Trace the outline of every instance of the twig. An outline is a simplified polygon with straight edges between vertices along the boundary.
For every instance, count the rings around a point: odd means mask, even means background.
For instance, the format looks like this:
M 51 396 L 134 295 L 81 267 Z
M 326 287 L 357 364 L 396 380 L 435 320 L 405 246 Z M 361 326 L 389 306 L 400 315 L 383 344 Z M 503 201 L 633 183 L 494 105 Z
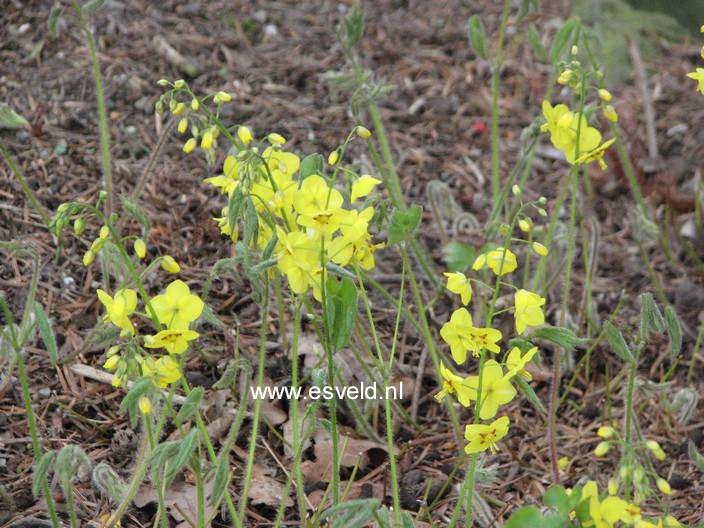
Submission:
M 655 116 L 653 104 L 647 84 L 646 76 L 639 49 L 637 45 L 633 39 L 626 35 L 626 38 L 629 44 L 629 52 L 634 68 L 635 79 L 642 94 L 647 135 L 649 156 L 651 160 L 657 160 L 659 157 L 656 134 L 655 123 Z

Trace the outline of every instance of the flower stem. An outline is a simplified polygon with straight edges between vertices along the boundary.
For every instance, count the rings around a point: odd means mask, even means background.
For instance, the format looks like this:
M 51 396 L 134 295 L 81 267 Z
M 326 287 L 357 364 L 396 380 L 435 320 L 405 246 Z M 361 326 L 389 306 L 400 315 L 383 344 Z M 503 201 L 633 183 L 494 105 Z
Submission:
M 294 319 L 292 351 L 292 384 L 293 394 L 297 393 L 299 383 L 298 376 L 299 365 L 298 364 L 298 352 L 300 325 L 300 303 L 296 299 L 294 310 Z M 301 465 L 299 464 L 294 465 L 293 471 L 296 483 L 296 491 L 300 520 L 304 526 L 307 515 Z M 303 443 L 300 433 L 298 401 L 294 398 L 290 403 L 293 407 L 292 411 L 293 427 L 293 450 L 297 454 Z M 286 495 L 283 500 L 285 501 Z
M 491 134 L 492 154 L 492 195 L 494 210 L 498 209 L 500 205 L 499 197 L 500 187 L 499 162 L 498 123 L 498 105 L 500 82 L 500 73 L 503 62 L 503 47 L 505 31 L 507 24 L 509 11 L 511 0 L 505 0 L 502 22 L 500 28 L 496 61 L 494 65 L 492 81 L 492 130 Z
M 27 183 L 22 172 L 15 164 L 11 156 L 2 142 L 0 142 L 0 150 L 15 176 L 18 180 L 26 196 L 37 213 L 41 218 L 45 225 L 49 227 L 50 222 L 47 214 L 43 207 L 39 203 Z

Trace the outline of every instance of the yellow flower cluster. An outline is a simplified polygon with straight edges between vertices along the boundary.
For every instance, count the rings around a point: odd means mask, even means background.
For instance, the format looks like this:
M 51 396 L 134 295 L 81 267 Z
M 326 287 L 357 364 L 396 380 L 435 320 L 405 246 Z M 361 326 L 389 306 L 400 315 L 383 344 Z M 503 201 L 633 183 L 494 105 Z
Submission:
M 310 174 L 301 181 L 299 170 L 302 162 L 296 154 L 280 149 L 286 140 L 278 134 L 270 134 L 266 139 L 269 144 L 260 155 L 257 147 L 252 147 L 236 156 L 228 156 L 223 163 L 223 174 L 205 179 L 231 198 L 238 190 L 251 198 L 258 214 L 258 231 L 254 243 L 263 250 L 275 235 L 277 244 L 274 249 L 278 270 L 287 277 L 292 292 L 300 296 L 312 289 L 315 299 L 320 300 L 321 280 L 326 279 L 325 266 L 328 262 L 341 267 L 352 265 L 367 270 L 374 267 L 374 253 L 384 244 L 373 244 L 369 228 L 374 212 L 373 207 L 357 210 L 354 205 L 359 199 L 369 195 L 380 181 L 368 175 L 361 176 L 352 183 L 349 204 L 347 208 L 342 193 L 327 179 L 320 174 Z M 222 217 L 216 219 L 222 232 L 236 241 L 240 234 L 231 228 L 228 206 L 222 209 Z M 246 135 L 246 144 L 252 143 L 251 135 Z
M 163 388 L 181 378 L 178 362 L 173 359 L 173 354 L 183 354 L 188 348 L 189 342 L 199 337 L 198 333 L 189 329 L 190 323 L 199 318 L 205 305 L 199 297 L 191 293 L 189 287 L 180 280 L 175 280 L 167 287 L 165 292 L 152 298 L 149 303 L 148 312 L 152 310 L 158 321 L 165 328 L 154 335 L 135 336 L 135 328 L 130 318 L 136 313 L 137 303 L 137 292 L 131 289 L 119 289 L 113 297 L 102 290 L 97 290 L 98 297 L 107 310 L 103 318 L 104 322 L 114 324 L 122 330 L 121 335 L 130 338 L 130 342 L 111 347 L 103 367 L 109 370 L 114 370 L 113 385 L 117 387 L 126 382 L 132 373 L 144 376 L 150 376 L 156 385 Z M 144 348 L 155 349 L 164 349 L 168 355 L 154 358 L 140 346 L 140 340 Z M 121 355 L 123 349 L 131 353 Z
M 585 116 L 571 111 L 565 104 L 559 104 L 554 107 L 547 101 L 542 101 L 543 116 L 546 121 L 541 127 L 541 131 L 550 133 L 550 138 L 553 145 L 564 152 L 567 161 L 571 164 L 587 163 L 597 161 L 602 169 L 607 168 L 602 156 L 606 150 L 616 139 L 614 137 L 600 145 L 602 136 L 598 129 L 589 126 Z M 610 115 L 615 115 L 613 108 L 609 106 L 605 111 Z
M 440 368 L 443 384 L 435 399 L 442 400 L 445 395 L 454 395 L 463 406 L 468 407 L 479 398 L 478 412 L 480 420 L 489 420 L 495 417 L 500 406 L 508 403 L 516 396 L 517 392 L 510 380 L 519 375 L 527 381 L 531 381 L 531 375 L 525 369 L 526 364 L 532 360 L 538 349 L 534 347 L 524 353 L 517 347 L 513 347 L 506 357 L 503 365 L 493 359 L 486 360 L 479 375 L 462 378 L 441 364 Z M 468 310 L 462 307 L 454 311 L 449 321 L 443 325 L 439 334 L 450 347 L 454 361 L 462 365 L 467 359 L 467 352 L 471 352 L 473 357 L 479 357 L 483 349 L 495 355 L 501 352 L 498 342 L 503 338 L 501 332 L 495 328 L 475 326 Z M 493 452 L 498 449 L 496 443 L 508 433 L 509 418 L 503 415 L 489 424 L 476 423 L 466 426 L 465 437 L 468 442 L 464 449 L 469 455 L 488 449 Z M 545 299 L 534 293 L 519 289 L 515 294 L 515 321 L 517 333 L 522 334 L 528 326 L 542 325 L 545 321 L 542 309 Z M 476 272 L 487 266 L 499 277 L 512 272 L 517 268 L 516 256 L 508 249 L 500 248 L 478 256 L 472 267 Z M 472 297 L 472 279 L 460 272 L 446 273 L 448 290 L 460 296 L 462 303 L 467 306 Z

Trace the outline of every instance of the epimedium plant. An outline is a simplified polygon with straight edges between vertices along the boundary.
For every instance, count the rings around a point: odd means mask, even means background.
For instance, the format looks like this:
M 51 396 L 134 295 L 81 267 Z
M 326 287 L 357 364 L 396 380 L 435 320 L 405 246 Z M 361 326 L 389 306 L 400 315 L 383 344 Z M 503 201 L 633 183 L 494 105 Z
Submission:
M 262 415 L 261 399 L 254 400 L 250 436 L 238 505 L 233 496 L 229 452 L 242 426 L 248 402 L 250 363 L 238 357 L 229 364 L 218 387 L 239 389 L 239 408 L 219 453 L 207 431 L 201 408 L 203 388 L 191 388 L 183 373 L 190 350 L 198 347 L 201 325 L 223 326 L 207 303 L 212 280 L 241 266 L 260 306 L 261 337 L 255 383 L 262 387 L 271 304 L 275 301 L 281 340 L 292 349 L 291 386 L 299 388 L 299 347 L 303 318 L 310 322 L 325 353 L 324 367 L 311 372 L 310 383 L 318 387 L 340 383 L 334 356 L 349 343 L 355 326 L 365 318 L 371 344 L 368 348 L 385 394 L 391 380 L 402 317 L 413 324 L 426 342 L 438 381 L 437 400 L 444 401 L 456 433 L 461 436 L 460 417 L 470 416 L 457 468 L 471 458 L 449 526 L 456 526 L 463 506 L 468 527 L 481 502 L 476 489 L 483 451 L 496 452 L 510 429 L 510 417 L 498 413 L 521 391 L 547 417 L 555 485 L 543 496 L 544 510 L 527 505 L 514 513 L 506 526 L 614 526 L 619 522 L 643 528 L 680 526 L 665 503 L 663 516 L 645 519 L 639 505 L 657 489 L 668 498 L 671 486 L 656 473 L 648 457 L 664 458 L 662 447 L 641 435 L 632 405 L 638 359 L 651 333 L 668 330 L 674 362 L 681 346 L 681 332 L 674 310 L 666 305 L 664 318 L 649 294 L 643 294 L 640 331 L 627 340 L 608 322 L 601 333 L 630 370 L 625 399 L 626 419 L 622 433 L 612 424 L 599 428 L 595 456 L 603 456 L 616 445 L 622 456 L 604 495 L 591 480 L 569 489 L 560 486 L 555 435 L 561 350 L 572 351 L 586 342 L 568 328 L 568 301 L 572 271 L 579 176 L 592 161 L 604 168 L 603 154 L 614 144 L 624 158 L 616 110 L 589 47 L 589 31 L 570 18 L 557 33 L 549 58 L 533 25 L 526 36 L 538 55 L 555 63 L 555 82 L 568 88 L 568 104 L 543 101 L 542 114 L 526 132 L 528 148 L 502 187 L 498 172 L 498 101 L 510 2 L 505 3 L 493 73 L 492 168 L 492 212 L 486 227 L 488 244 L 456 260 L 444 280 L 415 234 L 422 220 L 422 207 L 405 203 L 377 104 L 391 88 L 361 69 L 355 47 L 363 35 L 363 11 L 355 7 L 344 19 L 337 36 L 352 71 L 330 79 L 354 92 L 350 106 L 357 124 L 336 150 L 299 157 L 276 131 L 258 139 L 246 125 L 227 126 L 221 119 L 221 109 L 233 99 L 225 90 L 199 97 L 184 79 L 158 81 L 165 90 L 155 109 L 176 116 L 178 132 L 191 135 L 183 144 L 183 153 L 200 152 L 212 166 L 224 145 L 227 150 L 220 174 L 204 179 L 228 200 L 214 221 L 235 246 L 237 256 L 217 262 L 198 296 L 180 279 L 169 280 L 159 295 L 148 294 L 157 273 L 179 274 L 181 266 L 169 255 L 146 258 L 151 222 L 133 200 L 123 199 L 123 217 L 113 211 L 107 136 L 96 51 L 85 17 L 102 4 L 95 0 L 82 8 L 74 3 L 79 23 L 89 39 L 100 106 L 105 188 L 94 203 L 62 203 L 49 226 L 57 237 L 72 223 L 75 234 L 97 233 L 82 257 L 85 267 L 102 260 L 105 286 L 94 293 L 104 308 L 103 329 L 110 330 L 103 367 L 113 373 L 112 384 L 127 390 L 120 406 L 143 431 L 132 476 L 126 483 L 106 463 L 93 468 L 93 480 L 116 507 L 103 524 L 116 527 L 149 471 L 158 495 L 157 521 L 168 527 L 165 493 L 185 467 L 196 481 L 197 511 L 192 526 L 207 527 L 222 504 L 234 526 L 244 526 Z M 349 501 L 340 481 L 341 456 L 347 447 L 341 440 L 338 412 L 342 403 L 334 395 L 329 401 L 292 409 L 291 469 L 274 525 L 282 525 L 289 491 L 294 488 L 299 519 L 303 525 L 360 526 L 373 521 L 379 526 L 408 526 L 414 523 L 401 506 L 394 436 L 394 401 L 383 399 L 393 510 L 377 500 Z M 0 299 L 7 323 L 1 343 L 19 367 L 37 467 L 32 491 L 44 494 L 54 527 L 59 523 L 46 477 L 52 468 L 67 498 L 72 526 L 79 526 L 71 491 L 72 478 L 91 461 L 77 445 L 42 454 L 32 415 L 22 350 L 36 324 L 53 356 L 56 348 L 46 315 L 32 297 L 19 325 L 14 325 L 4 296 Z M 527 199 L 525 189 L 539 132 L 547 132 L 553 146 L 563 152 L 570 167 L 548 227 L 536 223 L 547 215 L 545 198 Z M 332 444 L 328 511 L 309 514 L 301 463 L 307 442 L 320 427 L 329 433 Z M 566 256 L 557 260 L 566 277 L 557 326 L 545 326 L 549 286 L 546 276 L 550 259 L 555 259 L 554 238 L 559 211 L 571 187 Z M 439 289 L 457 295 L 460 304 L 439 332 L 450 353 L 437 345 L 429 324 L 410 254 Z M 401 287 L 396 300 L 367 274 L 375 268 L 375 254 L 392 246 L 401 254 Z M 556 345 L 550 406 L 547 411 L 531 387 L 528 363 L 539 363 L 544 342 Z M 367 285 L 386 296 L 396 307 L 392 347 L 382 346 L 373 316 Z M 350 142 L 361 139 L 371 152 L 378 178 L 345 161 Z M 489 60 L 489 45 L 479 17 L 469 21 L 469 39 L 479 56 Z M 513 314 L 515 334 L 506 337 L 496 326 L 498 315 Z M 176 426 L 180 440 L 160 441 L 168 420 Z M 604 142 L 596 120 L 601 112 L 614 137 Z M 405 299 L 409 284 L 420 322 L 416 322 Z M 516 21 L 538 4 L 523 1 Z M 388 202 L 373 192 L 382 183 L 390 195 Z M 579 60 L 580 42 L 588 53 L 589 67 Z M 644 208 L 635 179 L 629 174 L 634 194 Z M 287 343 L 288 314 L 294 327 L 291 342 Z M 523 279 L 510 280 L 522 261 Z M 122 234 L 129 215 L 137 226 Z M 362 124 L 367 111 L 375 134 Z M 689 76 L 702 83 L 700 68 Z M 525 174 L 517 185 L 513 181 L 522 169 Z M 59 13 L 50 20 L 55 29 Z

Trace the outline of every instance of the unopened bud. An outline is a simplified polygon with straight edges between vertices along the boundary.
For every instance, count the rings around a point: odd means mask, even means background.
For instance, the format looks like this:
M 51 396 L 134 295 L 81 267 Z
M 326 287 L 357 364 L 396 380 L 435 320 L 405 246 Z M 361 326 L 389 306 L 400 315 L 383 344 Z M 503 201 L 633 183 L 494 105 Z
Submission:
M 108 237 L 110 233 L 108 226 L 105 225 L 101 227 L 100 231 L 99 236 L 101 240 L 106 240 Z
M 240 126 L 238 129 L 238 136 L 240 140 L 244 145 L 249 145 L 252 141 L 252 135 L 250 130 L 245 126 Z
M 371 132 L 366 128 L 362 126 L 357 126 L 356 129 L 356 133 L 359 137 L 363 139 L 367 139 L 371 136 Z
M 270 133 L 267 138 L 270 143 L 275 144 L 281 145 L 285 144 L 286 140 L 284 137 L 277 133 Z
M 335 165 L 337 162 L 339 158 L 339 154 L 338 149 L 336 149 L 329 154 L 328 159 L 328 164 L 331 165 Z
M 87 267 L 88 266 L 93 262 L 95 255 L 95 253 L 91 250 L 89 250 L 84 254 L 83 259 L 83 265 Z
M 656 484 L 658 488 L 662 493 L 666 495 L 670 495 L 672 491 L 670 485 L 665 479 L 659 478 L 656 480 Z
M 174 82 L 174 87 L 179 88 L 179 89 L 184 87 L 186 84 L 184 80 L 183 79 L 179 79 Z
M 515 184 L 514 184 L 511 189 L 513 194 L 516 196 L 520 196 L 522 192 L 519 186 Z
M 180 267 L 176 261 L 172 257 L 167 255 L 162 258 L 161 265 L 163 269 L 171 273 L 177 273 L 180 271 Z
M 85 228 L 85 222 L 83 218 L 79 217 L 75 219 L 74 224 L 74 232 L 76 236 L 79 236 L 84 232 Z
M 594 455 L 598 457 L 602 457 L 603 456 L 608 452 L 610 448 L 610 444 L 607 442 L 600 442 L 597 446 L 594 451 Z
M 134 251 L 138 258 L 144 258 L 146 255 L 146 246 L 145 241 L 140 238 L 136 238 L 134 244 Z
M 187 129 L 188 125 L 188 119 L 185 117 L 180 120 L 177 128 L 179 133 L 185 133 Z

